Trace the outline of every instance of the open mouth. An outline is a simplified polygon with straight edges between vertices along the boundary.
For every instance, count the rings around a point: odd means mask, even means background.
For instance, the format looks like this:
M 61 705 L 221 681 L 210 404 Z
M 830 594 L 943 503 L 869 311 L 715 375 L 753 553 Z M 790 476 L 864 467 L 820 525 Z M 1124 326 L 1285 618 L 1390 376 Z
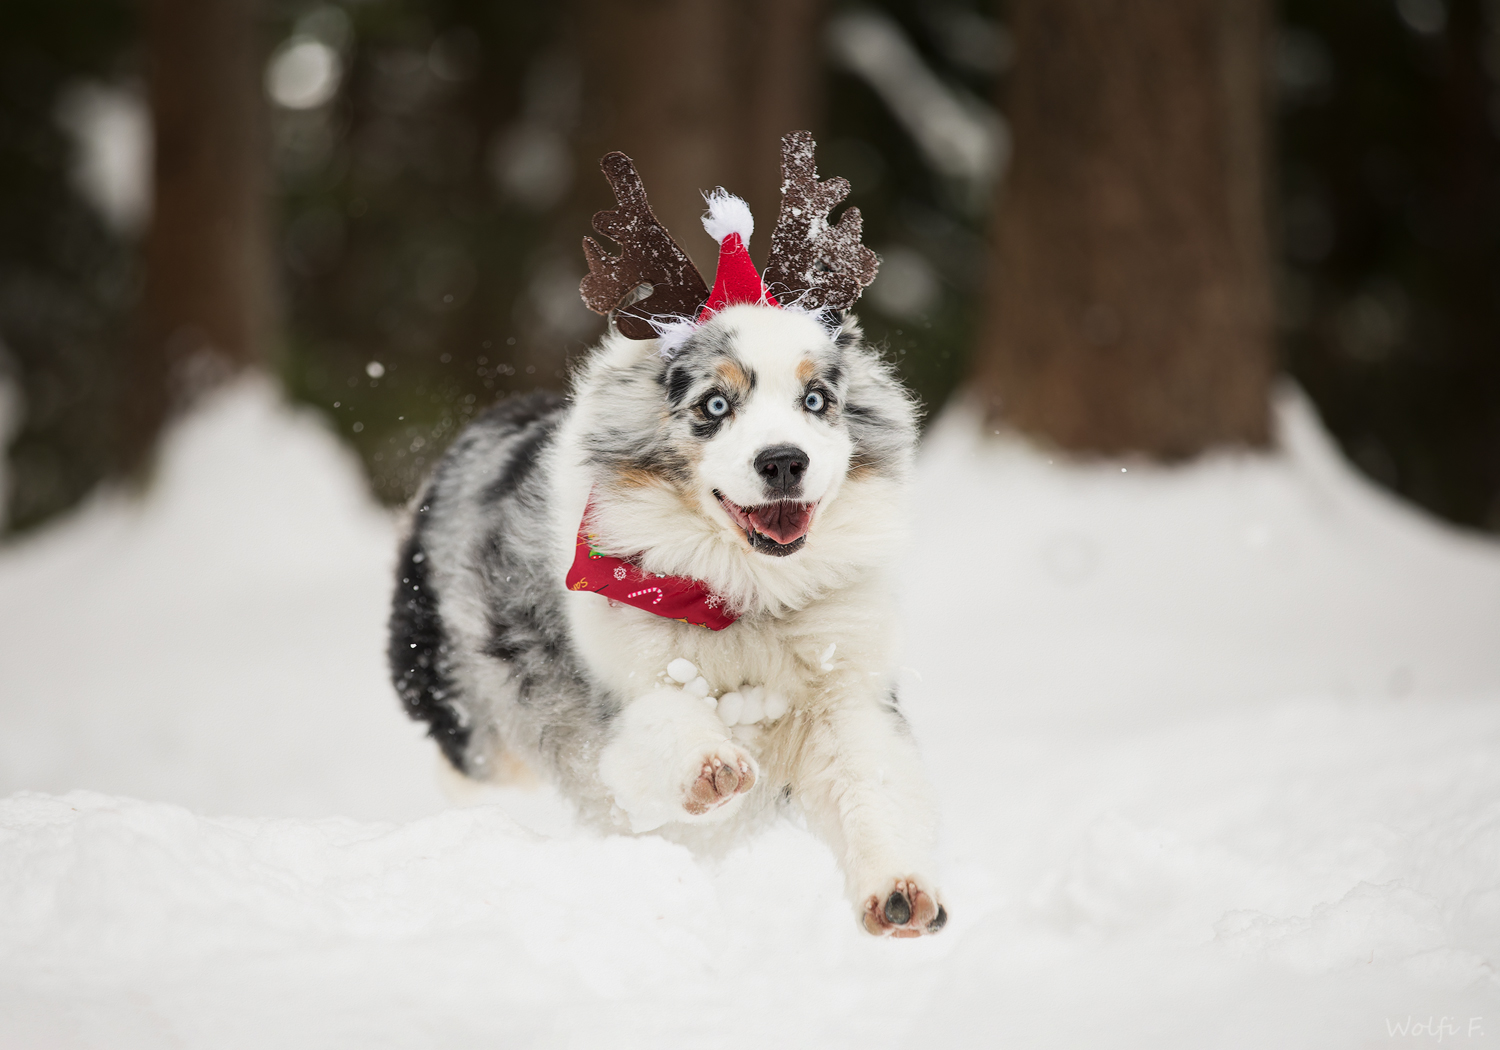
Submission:
M 755 550 L 776 556 L 784 556 L 794 553 L 804 544 L 812 519 L 816 503 L 779 501 L 743 508 L 714 489 L 714 494 L 734 522 L 745 531 L 747 538 Z

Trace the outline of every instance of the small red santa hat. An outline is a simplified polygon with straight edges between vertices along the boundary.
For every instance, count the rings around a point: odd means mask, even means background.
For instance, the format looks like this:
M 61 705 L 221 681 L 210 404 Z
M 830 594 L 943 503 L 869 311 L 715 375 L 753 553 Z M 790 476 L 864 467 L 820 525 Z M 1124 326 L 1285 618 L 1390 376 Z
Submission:
M 754 220 L 747 203 L 742 199 L 719 188 L 705 195 L 709 210 L 702 220 L 705 231 L 719 243 L 720 250 L 713 288 L 695 320 L 700 325 L 726 306 L 741 304 L 780 305 L 766 288 L 748 253 L 748 243 L 754 228 Z

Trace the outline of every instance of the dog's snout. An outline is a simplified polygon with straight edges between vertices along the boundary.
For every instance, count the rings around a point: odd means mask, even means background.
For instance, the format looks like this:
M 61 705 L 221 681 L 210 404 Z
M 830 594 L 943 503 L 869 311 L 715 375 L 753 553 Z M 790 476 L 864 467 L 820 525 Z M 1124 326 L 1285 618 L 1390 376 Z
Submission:
M 794 445 L 784 444 L 763 449 L 754 459 L 754 467 L 771 493 L 782 495 L 790 494 L 799 487 L 809 464 L 809 458 L 806 452 Z

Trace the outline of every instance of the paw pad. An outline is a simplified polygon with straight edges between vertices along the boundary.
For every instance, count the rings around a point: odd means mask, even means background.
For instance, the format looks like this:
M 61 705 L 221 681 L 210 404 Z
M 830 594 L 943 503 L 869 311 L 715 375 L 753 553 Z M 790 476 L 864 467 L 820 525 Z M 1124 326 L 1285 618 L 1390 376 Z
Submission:
M 696 778 L 689 788 L 683 804 L 689 814 L 702 815 L 751 789 L 756 779 L 756 771 L 748 758 L 740 755 L 735 762 L 726 762 L 716 754 L 705 759 Z
M 937 901 L 935 894 L 925 889 L 914 879 L 897 879 L 892 888 L 883 898 L 878 894 L 871 895 L 865 902 L 861 916 L 862 923 L 867 932 L 878 936 L 915 937 L 938 932 L 946 925 L 948 917 L 945 907 Z
M 888 923 L 898 926 L 908 923 L 911 916 L 911 907 L 902 891 L 898 890 L 891 893 L 886 900 L 883 911 Z

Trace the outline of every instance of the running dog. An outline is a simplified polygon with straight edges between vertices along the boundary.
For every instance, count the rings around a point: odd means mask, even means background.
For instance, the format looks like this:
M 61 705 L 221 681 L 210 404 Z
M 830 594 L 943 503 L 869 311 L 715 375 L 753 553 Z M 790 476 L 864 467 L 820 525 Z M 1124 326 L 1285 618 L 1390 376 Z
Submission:
M 929 788 L 894 689 L 892 564 L 902 544 L 901 506 L 916 446 L 916 405 L 846 312 L 876 272 L 876 256 L 860 244 L 860 216 L 852 207 L 831 225 L 827 213 L 848 195 L 847 181 L 816 178 L 813 139 L 800 131 L 783 139 L 783 199 L 765 275 L 757 274 L 746 249 L 754 226 L 745 202 L 716 190 L 703 225 L 721 246 L 712 290 L 654 216 L 630 159 L 611 153 L 601 164 L 620 203 L 595 217 L 595 229 L 621 246 L 616 256 L 586 237 L 585 303 L 610 317 L 610 330 L 575 375 L 570 398 L 540 393 L 505 400 L 475 421 L 448 450 L 415 500 L 400 556 L 388 648 L 393 681 L 410 715 L 426 722 L 447 759 L 470 778 L 493 779 L 516 758 L 543 771 L 590 821 L 707 845 L 795 806 L 838 857 L 858 919 L 871 934 L 907 937 L 937 932 L 948 921 L 931 859 L 936 820 Z

